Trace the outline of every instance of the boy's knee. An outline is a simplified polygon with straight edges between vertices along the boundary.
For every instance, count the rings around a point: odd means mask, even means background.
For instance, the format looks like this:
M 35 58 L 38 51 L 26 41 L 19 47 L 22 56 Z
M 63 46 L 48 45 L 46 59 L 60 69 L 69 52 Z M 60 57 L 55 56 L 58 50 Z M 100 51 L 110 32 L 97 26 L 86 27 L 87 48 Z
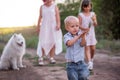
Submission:
M 86 74 L 82 74 L 80 78 L 82 78 L 79 80 L 88 80 L 89 74 L 90 73 Z
M 78 80 L 78 76 L 77 73 L 73 72 L 71 72 L 67 74 L 69 80 Z

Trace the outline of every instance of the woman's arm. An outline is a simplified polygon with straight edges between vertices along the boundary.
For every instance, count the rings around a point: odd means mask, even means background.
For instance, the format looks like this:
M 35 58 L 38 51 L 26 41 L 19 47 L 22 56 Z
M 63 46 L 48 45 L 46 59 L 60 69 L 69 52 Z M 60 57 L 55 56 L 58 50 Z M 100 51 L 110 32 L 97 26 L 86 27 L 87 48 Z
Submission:
M 40 25 L 42 17 L 42 7 L 41 5 L 39 12 L 39 14 L 37 26 L 37 31 L 39 34 L 40 29 Z
M 60 15 L 58 7 L 56 5 L 55 9 L 56 15 L 56 29 L 59 30 L 61 25 L 60 22 Z

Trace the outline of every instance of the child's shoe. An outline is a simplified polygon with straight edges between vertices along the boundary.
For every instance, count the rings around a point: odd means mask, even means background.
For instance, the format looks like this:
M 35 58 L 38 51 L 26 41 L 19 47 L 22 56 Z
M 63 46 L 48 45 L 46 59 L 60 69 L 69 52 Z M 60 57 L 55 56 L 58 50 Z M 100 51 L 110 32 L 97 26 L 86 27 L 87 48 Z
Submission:
M 55 64 L 56 62 L 57 61 L 53 58 L 50 58 L 50 62 L 51 64 Z
M 93 70 L 93 62 L 91 60 L 88 64 L 88 68 L 89 70 Z
M 94 63 L 93 65 L 93 59 L 91 59 L 92 64 L 91 68 L 93 71 L 93 67 Z
M 45 65 L 44 64 L 42 56 L 40 59 L 39 57 L 39 65 L 41 66 Z

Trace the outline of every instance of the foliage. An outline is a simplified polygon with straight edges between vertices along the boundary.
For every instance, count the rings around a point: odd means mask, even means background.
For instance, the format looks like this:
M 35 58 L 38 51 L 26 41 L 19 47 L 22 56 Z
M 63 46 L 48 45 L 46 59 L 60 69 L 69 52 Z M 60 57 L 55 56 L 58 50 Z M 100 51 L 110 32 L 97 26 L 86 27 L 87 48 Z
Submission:
M 120 39 L 120 34 L 119 36 L 120 32 L 120 27 L 119 29 L 120 23 L 120 10 L 119 3 L 120 5 L 120 0 L 92 0 L 94 4 L 95 8 L 95 11 L 97 11 L 98 17 L 97 15 L 100 24 L 100 28 L 101 27 L 99 31 L 98 29 L 99 32 L 101 30 L 102 33 L 99 34 L 104 35 L 104 38 L 109 39 L 114 39 L 112 38 L 116 39 Z
M 101 39 L 100 41 L 99 39 L 97 46 L 96 45 L 97 49 L 103 49 L 108 50 L 112 52 L 119 53 L 120 51 L 120 40 L 114 40 L 110 41 L 112 40 L 107 40 Z
M 97 40 L 98 39 L 110 39 L 108 40 L 116 39 L 120 39 L 120 27 L 119 29 L 120 23 L 120 10 L 119 3 L 120 5 L 120 0 L 91 0 L 93 4 L 93 10 L 96 14 L 97 15 L 98 25 L 96 29 Z M 64 20 L 66 16 L 72 15 L 77 16 L 79 11 L 80 1 L 82 0 L 65 0 L 65 3 L 63 4 L 58 4 L 59 10 L 60 8 L 61 23 L 63 34 L 67 32 L 65 30 L 64 27 Z
M 1 32 L 0 39 L 0 43 L 2 43 L 6 44 L 10 38 L 14 33 L 22 33 L 22 34 L 24 37 L 26 41 L 26 47 L 29 48 L 37 48 L 38 38 L 38 34 L 36 32 L 36 27 L 34 26 L 32 27 L 28 27 L 22 28 L 24 27 L 20 28 L 22 27 L 12 28 L 1 28 L 0 31 Z
M 2 36 L 0 39 L 0 53 L 2 53 L 2 51 L 4 47 L 4 46 L 12 35 L 14 33 L 22 33 L 26 41 L 27 48 L 32 48 L 36 49 L 37 48 L 38 40 L 38 36 L 35 31 L 36 27 L 34 26 L 35 27 L 28 28 L 24 28 L 21 30 L 18 29 L 17 31 L 12 33 L 1 35 L 0 36 L 0 37 Z M 99 41 L 98 39 L 97 49 L 101 49 L 110 50 L 112 52 L 117 52 L 115 53 L 120 52 L 120 40 L 110 40 L 100 39 Z M 65 52 L 66 51 L 65 46 L 63 43 L 63 52 Z M 4 38 L 3 40 L 2 38 Z
M 71 0 L 66 0 L 65 2 L 67 3 L 63 4 L 58 4 L 58 6 L 60 10 L 61 23 L 63 34 L 67 33 L 66 32 L 65 28 L 64 27 L 64 20 L 66 17 L 71 15 L 78 16 L 79 8 L 80 4 L 80 0 L 75 0 L 77 1 Z M 71 1 L 72 1 L 72 2 L 71 3 Z M 75 3 L 72 3 L 73 2 Z
M 4 43 L 3 45 L 0 41 L 0 56 L 2 52 L 4 47 Z
M 27 46 L 25 47 L 30 48 L 35 48 L 36 50 L 38 42 L 38 37 L 36 36 L 32 36 L 30 37 L 26 37 L 26 39 L 27 43 L 26 41 Z

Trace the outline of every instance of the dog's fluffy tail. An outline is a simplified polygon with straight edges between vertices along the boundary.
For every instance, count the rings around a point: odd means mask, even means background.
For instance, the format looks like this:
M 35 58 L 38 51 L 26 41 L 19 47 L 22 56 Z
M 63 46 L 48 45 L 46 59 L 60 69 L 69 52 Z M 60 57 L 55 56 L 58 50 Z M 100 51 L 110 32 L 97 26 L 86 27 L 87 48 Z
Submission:
M 0 61 L 0 70 L 2 70 L 1 59 Z
M 1 56 L 0 59 L 0 70 L 2 70 L 1 60 Z

